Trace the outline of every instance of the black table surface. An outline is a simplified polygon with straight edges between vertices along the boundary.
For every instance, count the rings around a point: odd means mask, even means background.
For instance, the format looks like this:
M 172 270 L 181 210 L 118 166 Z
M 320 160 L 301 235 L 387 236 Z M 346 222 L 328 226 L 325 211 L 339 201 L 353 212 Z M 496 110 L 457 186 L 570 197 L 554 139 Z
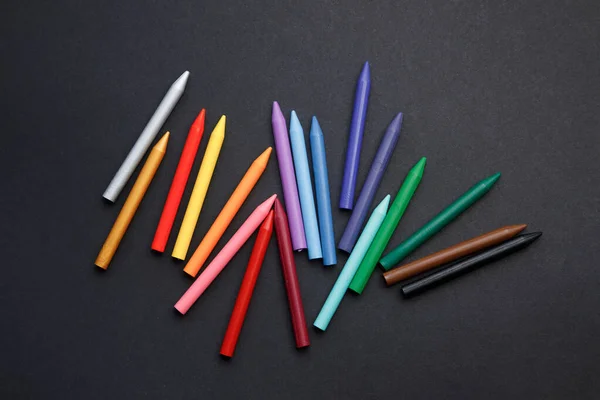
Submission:
M 199 398 L 296 399 L 319 398 L 592 399 L 600 396 L 600 276 L 598 268 L 600 249 L 600 131 L 600 6 L 597 1 L 455 1 L 439 0 L 373 1 L 153 1 L 12 1 L 0 5 L 1 54 L 0 101 L 2 106 L 0 159 L 3 188 L 1 305 L 3 321 L 0 355 L 0 397 L 5 398 L 109 399 L 114 398 Z M 365 60 L 371 62 L 372 86 L 357 188 L 361 187 L 385 127 L 399 110 L 405 113 L 401 137 L 375 199 L 395 193 L 409 168 L 422 156 L 429 158 L 424 178 L 389 246 L 395 246 L 477 181 L 498 171 L 503 176 L 487 196 L 410 256 L 411 260 L 501 226 L 527 222 L 529 231 L 545 232 L 532 247 L 413 299 L 403 300 L 398 287 L 386 288 L 377 271 L 362 296 L 346 296 L 326 333 L 316 332 L 311 325 L 347 257 L 340 252 L 338 265 L 330 269 L 300 253 L 295 257 L 312 344 L 306 351 L 296 351 L 276 244 L 271 242 L 234 358 L 224 361 L 218 353 L 254 239 L 250 240 L 185 317 L 177 316 L 172 306 L 192 281 L 170 256 L 175 237 L 173 233 L 165 255 L 153 254 L 150 245 L 189 126 L 201 108 L 207 108 L 206 129 L 199 155 L 221 113 L 227 115 L 226 140 L 191 246 L 198 244 L 252 160 L 273 142 L 270 122 L 272 101 L 278 99 L 286 116 L 295 108 L 308 135 L 312 115 L 318 116 L 325 135 L 337 240 L 350 214 L 337 208 L 356 79 Z M 92 264 L 133 183 L 132 178 L 114 206 L 100 196 L 169 86 L 185 69 L 192 72 L 185 93 L 163 128 L 172 132 L 167 154 L 108 270 L 104 274 Z M 219 244 L 219 249 L 259 202 L 282 189 L 275 157 Z M 189 183 L 174 227 L 177 231 L 192 187 Z M 195 179 L 201 156 L 197 157 L 189 182 Z

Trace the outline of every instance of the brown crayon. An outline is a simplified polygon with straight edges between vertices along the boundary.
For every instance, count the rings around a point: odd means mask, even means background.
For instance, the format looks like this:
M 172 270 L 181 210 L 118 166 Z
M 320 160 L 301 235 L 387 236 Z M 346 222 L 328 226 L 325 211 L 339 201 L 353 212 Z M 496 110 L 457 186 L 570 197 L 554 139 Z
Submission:
M 425 272 L 439 266 L 456 260 L 460 258 L 503 242 L 515 236 L 527 227 L 525 224 L 506 226 L 457 244 L 423 258 L 385 272 L 383 276 L 388 286 L 392 285 L 421 273 Z

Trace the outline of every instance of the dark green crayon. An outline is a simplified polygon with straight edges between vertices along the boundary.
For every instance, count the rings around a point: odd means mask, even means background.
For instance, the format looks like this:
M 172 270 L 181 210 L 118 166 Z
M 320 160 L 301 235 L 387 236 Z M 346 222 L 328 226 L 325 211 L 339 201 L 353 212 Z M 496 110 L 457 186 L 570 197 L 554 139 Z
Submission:
M 379 262 L 386 271 L 394 267 L 413 251 L 438 232 L 486 194 L 500 177 L 500 172 L 477 183 L 458 199 L 431 220 L 415 233 L 385 256 Z
M 361 294 L 364 289 L 391 237 L 396 228 L 421 180 L 426 163 L 426 159 L 424 156 L 408 173 L 373 240 L 350 284 L 349 289 L 359 294 Z

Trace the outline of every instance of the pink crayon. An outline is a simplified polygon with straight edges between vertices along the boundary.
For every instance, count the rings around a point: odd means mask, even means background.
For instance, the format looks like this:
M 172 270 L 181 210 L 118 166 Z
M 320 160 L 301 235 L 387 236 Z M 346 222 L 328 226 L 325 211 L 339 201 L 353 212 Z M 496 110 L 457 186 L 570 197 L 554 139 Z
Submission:
M 204 270 L 178 301 L 174 307 L 182 314 L 186 314 L 189 309 L 204 292 L 260 225 L 269 213 L 277 196 L 273 195 L 258 206 L 246 220 L 212 261 Z

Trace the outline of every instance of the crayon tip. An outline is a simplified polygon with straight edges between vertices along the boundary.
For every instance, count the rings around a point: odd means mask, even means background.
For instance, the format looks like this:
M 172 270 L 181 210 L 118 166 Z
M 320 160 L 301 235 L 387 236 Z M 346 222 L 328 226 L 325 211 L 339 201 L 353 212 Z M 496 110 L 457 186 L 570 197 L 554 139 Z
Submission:
M 366 61 L 361 72 L 361 74 L 360 78 L 363 79 L 370 79 L 370 66 L 368 61 Z
M 302 127 L 295 111 L 293 110 L 291 111 L 290 124 L 290 134 L 297 133 L 301 133 L 302 131 Z
M 490 187 L 495 184 L 498 179 L 500 178 L 501 174 L 502 173 L 497 173 L 485 179 L 480 183 L 485 184 L 483 185 Z
M 154 149 L 164 152 L 165 152 L 167 148 L 167 144 L 170 136 L 170 132 L 168 130 L 161 138 L 154 147 Z
M 422 175 L 426 165 L 427 159 L 426 157 L 422 157 L 415 165 L 413 168 L 414 171 L 419 173 Z
M 217 123 L 217 124 L 214 129 L 214 131 L 221 132 L 221 130 L 224 135 L 224 133 L 226 122 L 226 115 L 222 115 Z
M 268 199 L 263 202 L 260 206 L 264 206 L 270 209 L 273 207 L 273 203 L 276 201 L 277 197 L 277 195 L 276 194 L 272 194 Z
M 272 152 L 272 147 L 268 147 L 268 148 L 261 153 L 261 155 L 254 161 L 266 165 Z
M 205 121 L 205 109 L 201 109 L 201 110 L 198 115 L 194 121 L 192 125 L 195 126 L 199 126 L 204 125 Z
M 173 84 L 173 86 L 176 86 L 180 88 L 181 89 L 185 88 L 188 78 L 190 74 L 189 71 L 185 71 Z
M 542 236 L 542 232 L 533 232 L 531 233 L 523 234 L 522 237 L 527 239 L 532 242 L 538 239 L 538 238 Z
M 403 121 L 403 113 L 401 112 L 399 112 L 392 121 L 390 125 L 394 127 L 395 129 L 399 129 Z
M 388 194 L 381 202 L 376 208 L 374 211 L 380 212 L 384 214 L 386 213 L 391 199 L 391 196 Z
M 513 231 L 516 234 L 526 229 L 528 225 L 524 224 L 519 224 L 517 225 L 507 226 L 506 228 L 509 230 Z
M 275 198 L 274 205 L 274 210 L 276 214 L 278 214 L 284 211 L 283 208 L 283 207 L 279 199 L 280 198 Z
M 277 101 L 274 101 L 273 103 L 272 114 L 272 121 L 278 120 L 281 121 L 285 122 L 285 118 Z
M 310 135 L 315 136 L 322 136 L 322 131 L 316 116 L 314 116 L 312 117 L 311 126 Z

